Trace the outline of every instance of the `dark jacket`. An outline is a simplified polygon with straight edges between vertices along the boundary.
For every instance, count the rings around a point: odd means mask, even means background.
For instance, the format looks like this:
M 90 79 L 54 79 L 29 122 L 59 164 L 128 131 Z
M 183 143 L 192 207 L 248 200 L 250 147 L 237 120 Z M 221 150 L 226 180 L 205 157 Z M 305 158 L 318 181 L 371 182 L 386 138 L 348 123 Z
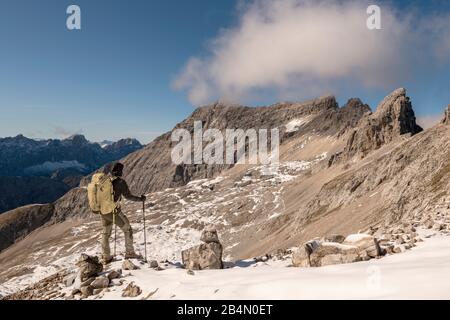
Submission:
M 136 196 L 131 194 L 131 193 L 127 184 L 126 181 L 119 177 L 114 177 L 116 178 L 112 181 L 114 194 L 114 201 L 116 202 L 120 200 L 122 196 L 129 200 L 134 201 L 141 201 L 141 197 Z

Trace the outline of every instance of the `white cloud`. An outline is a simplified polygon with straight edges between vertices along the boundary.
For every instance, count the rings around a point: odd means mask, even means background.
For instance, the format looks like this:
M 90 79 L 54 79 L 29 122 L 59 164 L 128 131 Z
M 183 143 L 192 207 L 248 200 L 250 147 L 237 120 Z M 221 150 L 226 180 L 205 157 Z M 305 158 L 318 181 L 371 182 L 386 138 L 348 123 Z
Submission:
M 368 30 L 366 26 L 367 15 L 366 11 L 367 5 L 360 2 L 289 0 L 262 0 L 243 7 L 237 27 L 224 30 L 210 42 L 209 50 L 204 57 L 191 57 L 173 84 L 177 90 L 187 90 L 189 100 L 194 104 L 203 104 L 219 99 L 238 102 L 262 89 L 275 90 L 279 98 L 291 97 L 293 91 L 298 98 L 305 95 L 320 95 L 326 92 L 335 91 L 339 86 L 353 84 L 387 89 L 403 79 L 413 76 L 411 66 L 417 65 L 431 50 L 445 60 L 450 52 L 450 40 L 447 16 L 439 19 L 418 19 L 414 15 L 396 11 L 385 5 L 381 7 L 382 30 Z M 431 34 L 434 39 L 433 43 L 425 41 Z

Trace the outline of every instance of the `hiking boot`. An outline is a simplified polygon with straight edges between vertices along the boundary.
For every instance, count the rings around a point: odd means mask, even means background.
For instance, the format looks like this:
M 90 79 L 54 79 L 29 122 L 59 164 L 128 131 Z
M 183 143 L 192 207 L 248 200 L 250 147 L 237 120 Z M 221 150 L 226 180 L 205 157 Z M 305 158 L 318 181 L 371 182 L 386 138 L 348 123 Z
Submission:
M 114 258 L 113 256 L 103 256 L 101 260 L 101 263 L 104 265 L 106 265 L 112 262 Z
M 134 252 L 130 252 L 132 253 L 126 253 L 125 255 L 125 259 L 143 259 L 143 256 Z

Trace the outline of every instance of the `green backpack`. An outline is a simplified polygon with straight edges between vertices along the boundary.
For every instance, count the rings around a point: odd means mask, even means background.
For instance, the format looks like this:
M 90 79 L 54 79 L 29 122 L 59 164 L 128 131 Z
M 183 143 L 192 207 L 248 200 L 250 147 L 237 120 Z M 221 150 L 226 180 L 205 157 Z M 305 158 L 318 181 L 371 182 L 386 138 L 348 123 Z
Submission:
M 88 199 L 90 208 L 94 213 L 104 215 L 115 212 L 119 204 L 114 201 L 114 194 L 112 181 L 116 178 L 110 176 L 103 173 L 98 173 L 93 175 L 91 182 L 87 186 Z

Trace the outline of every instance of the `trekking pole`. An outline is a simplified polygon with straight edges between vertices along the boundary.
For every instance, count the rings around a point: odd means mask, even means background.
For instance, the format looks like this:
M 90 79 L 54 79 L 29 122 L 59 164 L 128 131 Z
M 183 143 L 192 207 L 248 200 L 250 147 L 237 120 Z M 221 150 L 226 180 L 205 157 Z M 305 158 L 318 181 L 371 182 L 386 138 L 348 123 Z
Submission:
M 143 261 L 147 262 L 147 249 L 146 232 L 146 228 L 145 211 L 145 200 L 141 203 L 143 203 L 142 212 L 143 212 L 143 216 L 144 234 L 144 250 L 145 260 Z
M 116 223 L 115 218 L 116 213 L 114 211 L 113 215 L 113 219 L 114 231 L 114 258 L 116 255 L 116 241 L 117 227 Z

